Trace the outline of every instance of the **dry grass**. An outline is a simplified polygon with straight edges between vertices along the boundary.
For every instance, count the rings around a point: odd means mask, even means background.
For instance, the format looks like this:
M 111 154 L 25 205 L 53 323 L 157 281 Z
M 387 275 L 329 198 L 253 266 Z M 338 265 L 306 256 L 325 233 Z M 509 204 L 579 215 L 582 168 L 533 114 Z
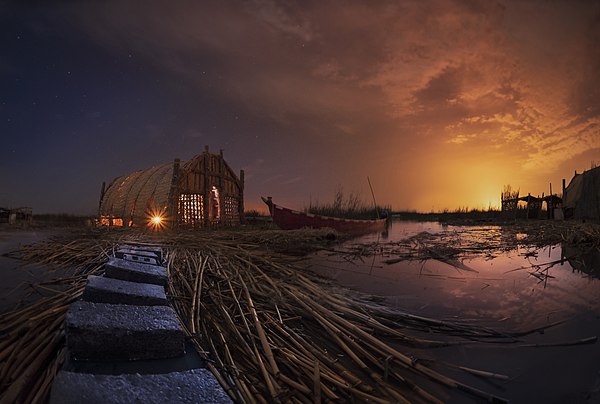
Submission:
M 327 281 L 305 273 L 295 267 L 293 258 L 276 253 L 301 244 L 303 251 L 310 246 L 330 246 L 328 232 L 312 231 L 280 232 L 223 232 L 145 234 L 130 232 L 90 232 L 26 247 L 18 253 L 24 261 L 71 268 L 73 273 L 41 286 L 56 288 L 56 293 L 33 304 L 2 315 L 0 319 L 0 402 L 43 402 L 48 395 L 51 383 L 65 356 L 63 322 L 68 305 L 81 296 L 87 275 L 103 273 L 102 265 L 117 244 L 142 240 L 161 244 L 165 250 L 170 280 L 168 292 L 184 327 L 197 349 L 207 360 L 210 368 L 231 396 L 238 402 L 317 402 L 321 400 L 349 400 L 383 402 L 437 402 L 446 400 L 451 389 L 492 401 L 501 399 L 441 374 L 434 363 L 416 360 L 403 352 L 403 346 L 432 347 L 460 344 L 516 342 L 524 333 L 508 334 L 457 322 L 451 323 L 390 310 L 358 294 L 339 288 Z M 539 242 L 555 241 L 559 232 L 560 239 L 597 244 L 598 230 L 583 226 L 567 231 L 548 227 L 540 230 L 535 239 Z M 504 377 L 487 371 L 462 368 L 464 372 L 497 379 Z M 498 229 L 496 249 L 512 239 Z M 472 251 L 480 250 L 479 237 L 471 237 L 475 240 L 464 246 Z M 425 332 L 435 335 L 434 339 L 417 337 Z

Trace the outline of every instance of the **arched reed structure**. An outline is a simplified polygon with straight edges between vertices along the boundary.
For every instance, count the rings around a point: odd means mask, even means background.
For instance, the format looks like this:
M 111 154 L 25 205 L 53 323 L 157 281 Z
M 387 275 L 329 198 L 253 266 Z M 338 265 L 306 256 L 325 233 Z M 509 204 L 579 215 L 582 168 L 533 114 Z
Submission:
M 243 193 L 244 189 L 244 170 L 238 177 L 224 159 L 222 150 L 217 154 L 210 153 L 207 145 L 204 152 L 183 163 L 178 159 L 171 163 L 153 167 L 116 178 L 106 187 L 103 182 L 99 210 L 99 220 L 101 225 L 130 227 L 151 225 L 158 226 L 188 226 L 193 228 L 221 225 L 237 225 L 243 221 L 244 205 Z

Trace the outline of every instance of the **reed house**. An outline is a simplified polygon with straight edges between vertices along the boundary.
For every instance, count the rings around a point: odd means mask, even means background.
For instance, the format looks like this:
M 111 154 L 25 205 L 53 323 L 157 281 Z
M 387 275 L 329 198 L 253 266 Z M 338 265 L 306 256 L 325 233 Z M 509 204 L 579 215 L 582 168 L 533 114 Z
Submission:
M 243 220 L 244 206 L 243 194 L 244 188 L 244 171 L 240 170 L 239 178 L 224 159 L 222 150 L 217 154 L 210 153 L 207 145 L 204 152 L 187 161 L 176 160 L 172 163 L 160 165 L 116 178 L 106 187 L 103 182 L 99 207 L 99 221 L 101 225 L 132 227 L 146 226 L 163 227 L 185 226 L 194 228 L 223 225 L 228 226 L 240 224 Z

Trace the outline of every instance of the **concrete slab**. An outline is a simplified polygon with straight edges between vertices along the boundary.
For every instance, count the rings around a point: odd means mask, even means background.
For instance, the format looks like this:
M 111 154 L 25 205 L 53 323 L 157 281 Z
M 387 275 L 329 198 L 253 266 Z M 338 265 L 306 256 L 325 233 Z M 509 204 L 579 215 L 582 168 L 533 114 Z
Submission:
M 157 258 L 154 258 L 145 256 L 141 256 L 133 254 L 121 254 L 121 256 L 116 255 L 118 259 L 119 258 L 130 261 L 143 263 L 153 265 L 159 265 Z
M 67 356 L 61 370 L 79 373 L 116 375 L 123 374 L 153 374 L 177 372 L 206 367 L 206 363 L 200 356 L 196 350 L 195 346 L 186 338 L 185 343 L 185 355 L 172 358 L 165 358 L 157 360 L 150 359 L 144 360 L 123 360 L 103 361 L 81 360 L 75 360 L 71 357 Z
M 123 247 L 116 249 L 114 253 L 115 257 L 123 259 L 128 259 L 125 257 L 130 256 L 130 260 L 134 260 L 147 263 L 154 263 L 158 264 L 159 258 L 158 254 L 154 252 L 150 251 L 146 251 L 133 248 L 126 248 Z
M 166 268 L 159 266 L 135 262 L 130 261 L 118 258 L 111 257 L 105 265 L 105 273 L 107 277 L 129 281 L 133 282 L 148 283 L 166 286 L 167 282 L 167 275 Z
M 97 375 L 60 371 L 56 377 L 53 384 L 50 399 L 50 404 L 77 404 L 81 403 L 92 404 L 109 403 L 114 404 L 149 403 L 233 403 L 208 369 L 194 369 L 189 371 L 150 375 L 131 374 L 125 375 Z
M 143 306 L 95 303 L 83 301 L 72 303 L 66 315 L 66 333 L 67 347 L 75 360 L 97 360 L 101 361 L 116 360 L 159 359 L 179 356 L 184 354 L 184 335 L 174 310 L 167 306 Z
M 162 262 L 163 256 L 163 251 L 161 247 L 156 245 L 147 244 L 141 243 L 126 243 L 119 245 L 119 248 L 126 249 L 132 249 L 138 251 L 150 252 L 156 254 L 160 262 Z
M 83 294 L 82 299 L 86 301 L 97 303 L 123 304 L 148 306 L 161 305 L 168 305 L 164 287 L 159 285 L 133 282 L 91 275 L 87 279 L 87 283 Z

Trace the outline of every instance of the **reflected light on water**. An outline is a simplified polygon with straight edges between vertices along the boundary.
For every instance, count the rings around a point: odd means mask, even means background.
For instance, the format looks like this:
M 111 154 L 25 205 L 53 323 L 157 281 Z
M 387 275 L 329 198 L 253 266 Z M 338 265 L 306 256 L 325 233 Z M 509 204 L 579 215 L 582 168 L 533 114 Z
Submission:
M 592 309 L 600 309 L 600 282 L 577 267 L 579 261 L 567 260 L 574 255 L 559 245 L 540 248 L 518 246 L 514 249 L 490 255 L 481 255 L 462 260 L 465 270 L 434 259 L 422 261 L 402 261 L 391 264 L 383 262 L 391 257 L 385 255 L 369 256 L 351 260 L 346 257 L 322 253 L 315 254 L 307 265 L 313 271 L 324 276 L 335 279 L 343 285 L 371 295 L 383 296 L 388 303 L 400 309 L 423 315 L 467 319 L 493 323 L 501 320 L 517 328 L 524 325 L 530 327 L 568 318 L 579 312 Z M 424 232 L 434 235 L 444 234 L 451 240 L 456 233 L 456 247 L 460 247 L 459 233 L 467 228 L 456 226 L 446 226 L 432 222 L 395 222 L 386 239 L 374 234 L 350 241 L 346 244 L 393 243 Z M 495 226 L 472 227 L 468 229 L 468 237 L 476 238 L 490 232 L 494 237 L 502 228 Z

